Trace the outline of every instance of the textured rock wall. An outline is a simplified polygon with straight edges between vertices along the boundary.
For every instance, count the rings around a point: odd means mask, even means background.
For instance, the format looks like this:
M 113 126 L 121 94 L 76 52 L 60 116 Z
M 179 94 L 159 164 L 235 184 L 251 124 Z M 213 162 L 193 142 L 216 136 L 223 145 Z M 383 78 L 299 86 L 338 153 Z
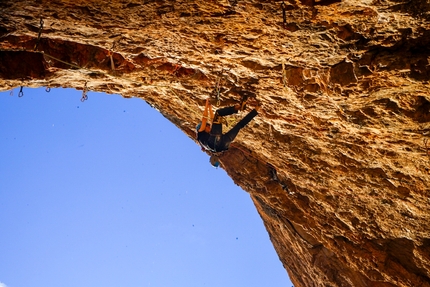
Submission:
M 248 191 L 262 218 L 279 257 L 296 286 L 430 286 L 430 45 L 430 5 L 427 0 L 321 1 L 307 0 L 286 2 L 276 1 L 220 1 L 116 0 L 112 1 L 54 0 L 22 1 L 2 0 L 0 4 L 0 90 L 6 90 L 19 86 L 73 87 L 78 89 L 100 91 L 144 99 L 192 138 L 206 98 L 211 95 L 214 104 L 221 106 L 232 104 L 245 94 L 251 95 L 250 107 L 258 103 L 263 107 L 260 115 L 241 133 L 229 151 L 221 156 L 223 167 L 239 186 Z

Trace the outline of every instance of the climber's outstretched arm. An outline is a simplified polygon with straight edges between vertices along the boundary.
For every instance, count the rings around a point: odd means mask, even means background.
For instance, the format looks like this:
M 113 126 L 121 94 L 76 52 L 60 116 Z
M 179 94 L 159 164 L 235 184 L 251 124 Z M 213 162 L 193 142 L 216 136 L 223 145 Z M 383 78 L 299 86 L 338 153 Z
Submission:
M 199 132 L 201 132 L 205 130 L 207 122 L 208 124 L 208 119 L 210 124 L 213 118 L 213 114 L 212 107 L 208 98 L 206 101 L 205 108 L 205 110 L 204 110 L 200 128 L 198 131 Z M 208 118 L 209 113 L 210 114 L 210 118 Z
M 206 100 L 206 101 L 209 107 L 207 108 L 209 108 L 210 118 L 210 119 L 211 124 L 214 118 L 214 114 L 212 108 L 212 106 L 209 99 Z

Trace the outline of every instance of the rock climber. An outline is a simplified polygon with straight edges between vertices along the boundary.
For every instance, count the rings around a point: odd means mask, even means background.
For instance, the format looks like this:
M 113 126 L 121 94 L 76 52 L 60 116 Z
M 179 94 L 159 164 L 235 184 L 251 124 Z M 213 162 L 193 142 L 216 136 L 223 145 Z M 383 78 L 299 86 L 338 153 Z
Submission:
M 247 99 L 245 96 L 238 105 L 221 108 L 216 111 L 214 116 L 212 109 L 212 106 L 209 99 L 206 100 L 205 111 L 204 109 L 202 120 L 196 127 L 197 135 L 197 139 L 204 150 L 214 153 L 213 154 L 210 159 L 211 164 L 215 167 L 220 166 L 219 160 L 215 153 L 227 151 L 231 143 L 239 133 L 240 129 L 244 128 L 258 113 L 258 106 L 250 112 L 225 134 L 222 133 L 222 117 L 234 114 L 245 109 Z

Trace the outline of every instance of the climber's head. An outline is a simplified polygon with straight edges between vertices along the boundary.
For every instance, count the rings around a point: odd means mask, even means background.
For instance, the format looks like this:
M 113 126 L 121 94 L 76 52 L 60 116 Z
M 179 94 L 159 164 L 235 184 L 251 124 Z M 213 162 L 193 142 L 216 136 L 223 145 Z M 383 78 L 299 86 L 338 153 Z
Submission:
M 201 126 L 202 123 L 200 122 L 196 127 L 196 132 L 198 132 L 200 130 Z
M 218 156 L 214 155 L 213 154 L 210 158 L 210 162 L 213 167 L 218 168 L 220 166 L 220 162 Z

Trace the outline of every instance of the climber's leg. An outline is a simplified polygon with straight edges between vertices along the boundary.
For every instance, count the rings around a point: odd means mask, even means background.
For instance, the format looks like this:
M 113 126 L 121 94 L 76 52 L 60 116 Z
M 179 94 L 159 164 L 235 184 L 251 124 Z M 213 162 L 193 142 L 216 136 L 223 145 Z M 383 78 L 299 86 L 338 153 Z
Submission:
M 230 131 L 223 135 L 219 144 L 220 148 L 225 150 L 229 147 L 231 143 L 235 138 L 241 129 L 247 125 L 254 117 L 258 115 L 258 112 L 254 109 L 249 113 L 233 127 Z
M 231 107 L 226 107 L 218 109 L 215 113 L 214 120 L 213 118 L 213 123 L 221 123 L 221 117 L 230 115 L 234 114 L 238 112 L 238 110 L 237 106 L 229 106 Z
M 221 123 L 221 117 L 231 115 L 237 113 L 240 111 L 244 110 L 248 96 L 243 96 L 240 103 L 233 106 L 225 107 L 217 110 L 214 117 L 213 122 L 214 123 Z

